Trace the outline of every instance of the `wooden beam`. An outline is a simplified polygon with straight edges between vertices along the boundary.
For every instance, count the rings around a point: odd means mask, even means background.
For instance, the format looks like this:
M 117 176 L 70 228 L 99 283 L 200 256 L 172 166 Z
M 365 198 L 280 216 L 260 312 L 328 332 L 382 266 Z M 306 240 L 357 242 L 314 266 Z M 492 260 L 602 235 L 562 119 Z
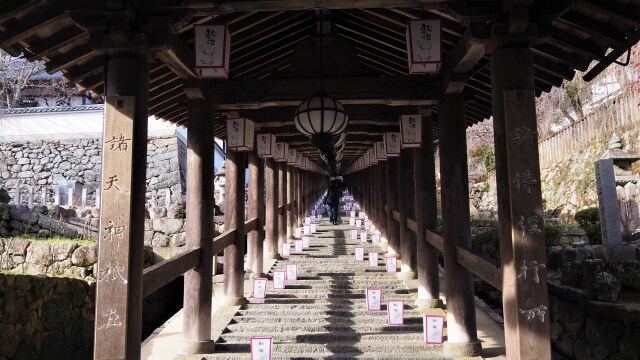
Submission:
M 430 78 L 410 76 L 398 76 L 396 77 L 372 77 L 330 78 L 324 79 L 325 88 L 332 96 L 346 105 L 353 104 L 382 104 L 398 106 L 405 105 L 435 105 L 439 96 L 439 81 Z M 273 78 L 258 80 L 229 80 L 212 84 L 210 100 L 215 109 L 223 110 L 246 109 L 257 109 L 273 106 L 286 106 L 297 107 L 299 103 L 314 94 L 320 83 L 320 78 L 307 78 L 279 79 Z
M 161 47 L 152 49 L 158 59 L 159 59 L 177 75 L 183 79 L 193 79 L 197 77 L 194 71 L 195 63 L 195 58 L 190 48 L 175 34 L 168 34 L 166 40 Z
M 475 39 L 471 35 L 470 31 L 466 31 L 451 50 L 448 51 L 444 59 L 442 72 L 444 75 L 443 87 L 446 93 L 461 93 L 464 89 L 464 85 L 467 79 L 466 74 L 477 64 L 479 60 L 485 56 L 486 50 L 486 43 Z M 455 74 L 461 74 L 464 76 L 455 76 Z
M 72 25 L 48 37 L 39 40 L 31 44 L 27 49 L 31 54 L 26 54 L 26 59 L 29 61 L 33 61 L 47 57 L 53 52 L 72 44 L 76 44 L 89 38 L 89 34 L 83 30 L 74 25 Z
M 78 63 L 84 62 L 92 57 L 96 55 L 93 49 L 86 44 L 77 47 L 66 53 L 60 55 L 54 58 L 50 61 L 45 64 L 47 72 L 53 74 L 70 67 Z
M 330 0 L 273 0 L 261 1 L 257 0 L 239 1 L 222 1 L 214 3 L 203 1 L 192 1 L 187 4 L 178 6 L 171 4 L 156 3 L 154 0 L 145 0 L 144 7 L 150 10 L 186 9 L 187 8 L 194 11 L 197 15 L 215 15 L 248 12 L 259 12 L 264 11 L 268 12 L 279 11 L 299 11 L 319 9 L 347 9 L 370 8 L 410 8 L 433 9 L 443 9 L 448 1 L 444 0 L 364 0 L 352 1 Z
M 58 2 L 53 2 L 55 3 L 40 7 L 11 26 L 11 27 L 0 34 L 0 46 L 5 47 L 11 46 L 24 39 L 35 34 L 38 31 L 67 17 L 67 16 L 63 10 L 63 6 Z
M 200 248 L 197 248 L 186 250 L 176 256 L 153 265 L 145 269 L 143 273 L 143 296 L 146 296 L 156 291 L 175 279 L 181 276 L 187 271 L 193 269 L 198 266 L 200 254 Z
M 581 0 L 577 0 L 574 4 L 598 15 L 603 15 L 608 17 L 628 24 L 636 28 L 640 27 L 640 9 L 638 9 L 637 5 L 616 3 L 617 2 L 609 2 Z

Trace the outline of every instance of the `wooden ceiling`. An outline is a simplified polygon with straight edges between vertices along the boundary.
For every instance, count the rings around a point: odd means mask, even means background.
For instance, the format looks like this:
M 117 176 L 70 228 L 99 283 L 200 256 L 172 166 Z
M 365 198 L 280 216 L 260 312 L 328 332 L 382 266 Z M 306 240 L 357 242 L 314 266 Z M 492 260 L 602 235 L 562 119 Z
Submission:
M 209 82 L 211 104 L 216 110 L 215 136 L 225 138 L 224 120 L 229 112 L 249 117 L 257 123 L 257 132 L 278 134 L 278 141 L 285 141 L 320 164 L 319 153 L 311 147 L 310 141 L 296 130 L 292 119 L 297 104 L 318 90 L 319 72 L 316 53 L 309 53 L 320 12 L 333 26 L 332 36 L 323 38 L 335 45 L 325 47 L 324 77 L 328 93 L 343 102 L 350 117 L 343 169 L 381 138 L 384 132 L 398 130 L 398 115 L 409 112 L 437 113 L 437 101 L 442 91 L 454 83 L 463 83 L 468 100 L 466 111 L 469 126 L 492 115 L 491 85 L 488 46 L 470 48 L 470 38 L 484 32 L 489 33 L 492 25 L 508 18 L 500 0 L 362 0 L 346 1 L 324 0 L 209 1 L 195 0 L 25 0 L 0 2 L 0 47 L 15 55 L 22 53 L 29 60 L 44 60 L 49 73 L 62 71 L 66 79 L 85 89 L 101 94 L 104 88 L 105 51 L 97 46 L 99 35 L 114 24 L 127 23 L 123 28 L 145 35 L 144 45 L 150 50 L 150 113 L 176 124 L 186 125 L 187 113 L 183 81 L 194 78 L 192 49 L 194 24 L 228 23 L 231 36 L 230 79 Z M 558 0 L 533 2 L 529 10 L 529 20 L 541 24 L 538 32 L 545 37 L 533 44 L 536 89 L 539 93 L 572 78 L 575 70 L 586 71 L 593 60 L 598 61 L 586 78 L 603 69 L 639 40 L 640 0 Z M 442 19 L 445 66 L 438 76 L 408 75 L 405 33 L 407 20 L 427 17 Z

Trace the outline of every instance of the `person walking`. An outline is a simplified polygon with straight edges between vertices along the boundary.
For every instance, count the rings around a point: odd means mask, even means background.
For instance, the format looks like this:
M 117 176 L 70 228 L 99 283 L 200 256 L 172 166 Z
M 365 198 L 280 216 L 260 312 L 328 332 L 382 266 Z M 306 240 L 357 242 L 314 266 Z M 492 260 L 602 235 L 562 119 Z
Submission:
M 341 191 L 338 185 L 335 181 L 331 181 L 325 199 L 325 203 L 329 208 L 329 212 L 330 222 L 335 225 L 337 225 L 339 204 L 340 199 L 341 195 Z

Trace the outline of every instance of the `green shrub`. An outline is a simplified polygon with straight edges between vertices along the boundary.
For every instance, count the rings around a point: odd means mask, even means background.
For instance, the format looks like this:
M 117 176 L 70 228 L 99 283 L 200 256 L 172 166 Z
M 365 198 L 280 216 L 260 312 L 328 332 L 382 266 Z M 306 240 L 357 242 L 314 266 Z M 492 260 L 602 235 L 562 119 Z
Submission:
M 548 223 L 544 223 L 544 230 L 545 244 L 547 247 L 550 246 L 558 245 L 562 236 L 562 230 L 560 226 L 553 224 Z
M 574 217 L 576 221 L 585 231 L 589 241 L 592 244 L 601 244 L 602 240 L 601 227 L 599 213 L 599 208 L 589 208 L 577 212 Z

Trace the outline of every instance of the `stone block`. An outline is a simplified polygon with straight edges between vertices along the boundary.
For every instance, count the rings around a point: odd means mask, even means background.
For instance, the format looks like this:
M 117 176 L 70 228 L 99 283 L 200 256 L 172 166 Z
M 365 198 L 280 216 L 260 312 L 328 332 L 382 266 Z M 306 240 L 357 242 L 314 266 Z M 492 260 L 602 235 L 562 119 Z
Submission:
M 621 286 L 620 282 L 615 276 L 610 273 L 606 272 L 601 272 L 596 274 L 594 283 L 593 292 L 594 295 L 597 300 L 607 302 L 615 302 L 617 301 Z
M 152 242 L 152 246 L 155 247 L 167 247 L 170 243 L 171 238 L 168 236 L 158 232 L 156 232 L 153 237 Z
M 31 211 L 25 206 L 9 206 L 9 212 L 12 219 L 16 221 L 21 222 L 28 225 L 33 225 L 37 223 L 38 219 L 38 215 Z
M 28 249 L 26 256 L 26 261 L 28 265 L 43 267 L 49 267 L 54 261 L 54 257 L 51 252 L 50 248 L 50 244 L 46 242 L 32 242 Z
M 2 188 L 0 188 L 0 203 L 3 203 L 8 204 L 11 200 L 11 198 L 7 190 Z
M 171 239 L 170 245 L 174 247 L 181 247 L 185 245 L 186 241 L 186 233 L 176 233 L 178 234 L 174 234 Z
M 28 247 L 30 246 L 30 242 L 28 240 L 22 239 L 8 239 L 7 241 L 6 239 L 6 244 L 7 252 L 12 255 L 18 255 L 25 256 L 27 252 Z
M 640 261 L 627 261 L 621 262 L 607 263 L 606 267 L 608 272 L 612 273 L 620 282 L 622 287 L 631 290 L 640 291 Z
M 74 251 L 78 246 L 78 244 L 73 242 L 63 242 L 59 243 L 50 243 L 50 250 L 54 260 L 62 261 L 71 257 Z
M 97 245 L 94 244 L 90 245 L 86 245 L 80 246 L 74 250 L 71 257 L 71 261 L 74 266 L 79 266 L 84 267 L 91 266 L 97 262 Z
M 622 238 L 620 219 L 620 213 L 616 189 L 615 177 L 613 163 L 613 159 L 601 159 L 594 162 L 596 183 L 600 213 L 600 217 L 603 241 L 603 245 L 615 246 L 621 244 Z

